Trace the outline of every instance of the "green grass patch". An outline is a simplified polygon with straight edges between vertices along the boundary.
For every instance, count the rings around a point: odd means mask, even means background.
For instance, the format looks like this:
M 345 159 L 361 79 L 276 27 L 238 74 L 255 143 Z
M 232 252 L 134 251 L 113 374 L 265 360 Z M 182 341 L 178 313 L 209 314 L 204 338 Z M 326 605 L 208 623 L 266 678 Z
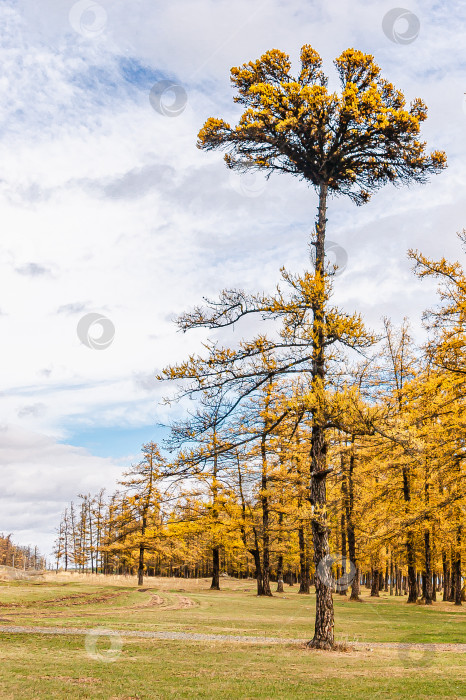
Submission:
M 153 698 L 307 698 L 358 700 L 362 697 L 388 699 L 466 698 L 466 653 L 454 651 L 443 652 L 414 649 L 370 648 L 370 642 L 466 643 L 466 610 L 449 603 L 438 603 L 431 607 L 406 604 L 406 599 L 384 595 L 372 600 L 364 590 L 364 603 L 352 603 L 346 598 L 335 594 L 336 639 L 367 642 L 369 647 L 345 652 L 315 652 L 285 640 L 312 638 L 315 597 L 298 595 L 296 585 L 271 598 L 256 598 L 253 581 L 222 580 L 223 591 L 209 591 L 207 581 L 147 579 L 141 591 L 132 581 L 88 581 L 83 577 L 69 577 L 66 581 L 50 578 L 43 582 L 11 582 L 0 585 L 0 697 L 4 699 L 29 698 L 89 698 L 123 700 Z M 171 641 L 122 637 L 122 648 L 111 662 L 104 661 L 109 640 L 102 637 L 90 654 L 85 636 L 66 636 L 10 634 L 1 631 L 8 624 L 14 625 L 168 631 L 279 637 L 285 641 L 279 645 L 215 642 Z
M 222 591 L 210 591 L 206 580 L 193 581 L 178 579 L 176 588 L 172 580 L 148 579 L 140 593 L 136 585 L 96 584 L 78 581 L 33 583 L 16 582 L 0 586 L 0 624 L 36 625 L 87 628 L 101 625 L 117 629 L 186 631 L 219 634 L 236 634 L 305 639 L 312 637 L 314 621 L 315 597 L 297 594 L 297 587 L 288 587 L 283 595 L 276 595 L 272 598 L 256 598 L 254 582 L 225 580 Z M 344 596 L 334 595 L 336 638 L 340 640 L 409 642 L 466 643 L 466 608 L 440 602 L 431 606 L 407 605 L 406 599 L 382 594 L 380 598 L 371 598 L 365 590 L 362 603 L 354 603 Z
M 336 697 L 343 697 L 347 700 L 360 700 L 361 696 L 380 699 L 466 698 L 466 655 L 450 653 L 402 654 L 395 650 L 339 652 L 317 652 L 290 645 L 278 646 L 176 642 L 152 640 L 126 640 L 115 661 L 108 663 L 90 658 L 85 648 L 84 638 L 31 636 L 1 634 L 0 639 L 0 695 L 3 700 L 15 700 L 19 697 L 42 698 L 84 698 L 121 700 L 155 698 L 271 698 L 332 700 Z

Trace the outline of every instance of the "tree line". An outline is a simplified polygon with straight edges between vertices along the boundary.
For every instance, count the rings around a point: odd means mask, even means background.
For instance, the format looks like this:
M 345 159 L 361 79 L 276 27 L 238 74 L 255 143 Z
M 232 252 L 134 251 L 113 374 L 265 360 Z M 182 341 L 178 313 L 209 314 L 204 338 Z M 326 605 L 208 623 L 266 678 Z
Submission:
M 103 490 L 96 495 L 82 495 L 64 511 L 55 548 L 58 567 L 105 573 L 136 573 L 160 576 L 212 577 L 212 588 L 219 588 L 221 571 L 237 577 L 256 577 L 258 595 L 272 595 L 272 580 L 282 592 L 284 583 L 299 583 L 301 593 L 308 593 L 317 573 L 312 556 L 312 519 L 315 513 L 307 498 L 308 446 L 312 420 L 295 413 L 302 410 L 303 386 L 269 382 L 257 405 L 248 405 L 248 413 L 235 416 L 228 428 L 216 426 L 213 416 L 226 409 L 223 396 L 205 395 L 190 420 L 172 427 L 171 445 L 203 437 L 199 444 L 177 450 L 175 459 L 164 458 L 155 442 L 142 446 L 142 459 L 123 475 L 120 489 L 107 498 Z M 327 438 L 329 550 L 333 557 L 335 588 L 341 585 L 343 595 L 351 583 L 351 598 L 357 601 L 362 581 L 377 596 L 381 587 L 397 596 L 407 592 L 409 603 L 421 598 L 427 605 L 436 599 L 438 590 L 443 590 L 443 599 L 461 604 L 461 567 L 464 560 L 465 486 L 464 451 L 458 428 L 463 412 L 462 385 L 440 370 L 421 367 L 425 359 L 410 342 L 407 324 L 395 330 L 387 320 L 385 341 L 378 356 L 360 366 L 351 385 L 347 378 L 340 390 L 325 397 L 328 419 L 335 422 Z M 272 430 L 268 430 L 283 410 L 285 404 L 290 414 Z
M 0 533 L 0 565 L 7 566 L 27 570 L 44 570 L 47 564 L 46 559 L 40 552 L 38 546 L 21 546 L 14 543 L 11 534 L 5 535 Z

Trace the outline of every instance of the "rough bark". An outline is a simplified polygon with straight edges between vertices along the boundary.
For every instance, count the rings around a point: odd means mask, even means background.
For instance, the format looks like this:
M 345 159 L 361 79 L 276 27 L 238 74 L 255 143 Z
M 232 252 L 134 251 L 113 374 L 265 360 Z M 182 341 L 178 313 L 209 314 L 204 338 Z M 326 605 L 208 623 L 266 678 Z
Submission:
M 355 436 L 353 435 L 351 439 L 351 449 L 348 470 L 344 470 L 343 487 L 346 518 L 347 538 L 348 555 L 350 561 L 356 569 L 355 576 L 352 582 L 350 600 L 361 602 L 360 593 L 360 584 L 359 580 L 360 574 L 359 568 L 356 556 L 356 542 L 354 522 L 353 518 L 354 506 L 354 480 L 355 458 L 354 448 Z
M 425 571 L 423 577 L 423 591 L 424 601 L 426 605 L 432 605 L 432 577 L 431 554 L 431 549 L 430 532 L 427 528 L 424 533 L 425 565 Z
M 406 544 L 408 567 L 408 603 L 416 603 L 418 595 L 415 566 L 415 559 L 414 536 L 412 531 L 409 528 L 406 535 Z M 411 500 L 409 478 L 409 474 L 406 465 L 403 469 L 403 492 L 405 503 L 408 504 Z
M 305 543 L 304 526 L 301 524 L 298 530 L 299 553 L 300 561 L 300 587 L 298 593 L 301 594 L 310 594 L 310 588 L 309 567 L 307 563 L 306 548 Z
M 213 590 L 220 590 L 220 548 L 217 546 L 212 548 L 212 579 L 210 589 Z
M 462 530 L 460 525 L 457 530 L 456 547 L 454 566 L 455 590 L 455 606 L 461 606 L 462 604 L 461 595 L 462 591 L 461 580 L 461 538 Z
M 454 602 L 456 597 L 456 583 L 455 562 L 455 558 L 454 554 L 452 550 L 450 550 L 450 563 L 449 561 L 450 581 L 449 593 L 448 602 Z
M 372 573 L 371 596 L 372 597 L 379 597 L 379 590 L 380 578 L 378 569 L 373 569 Z
M 218 457 L 217 452 L 215 452 L 213 462 L 212 485 L 212 515 L 213 521 L 216 525 L 219 515 L 217 504 L 218 502 L 218 484 L 217 480 L 218 470 Z M 219 546 L 215 544 L 212 549 L 212 579 L 210 589 L 213 590 L 220 590 L 220 559 Z M 214 430 L 213 438 L 214 446 L 216 446 L 217 438 L 216 430 Z
M 255 576 L 257 584 L 257 595 L 262 597 L 263 593 L 262 572 L 260 556 L 260 552 L 258 548 L 248 550 L 254 558 L 255 568 Z
M 143 544 L 141 542 L 139 550 L 138 578 L 138 586 L 142 586 L 143 585 L 144 573 L 144 553 L 145 549 Z
M 284 592 L 283 583 L 283 554 L 279 553 L 277 561 L 277 587 L 276 591 L 282 593 Z M 278 544 L 280 548 L 282 541 L 282 533 L 283 515 L 283 511 L 280 510 L 278 520 L 279 529 Z
M 308 646 L 321 649 L 332 649 L 334 645 L 334 615 L 332 590 L 317 574 L 319 565 L 329 554 L 329 530 L 326 506 L 326 459 L 327 447 L 324 427 L 320 422 L 320 418 L 314 414 L 312 428 L 311 441 L 310 488 L 309 499 L 313 510 L 312 529 L 314 552 L 316 603 L 315 634 Z M 323 295 L 316 294 L 313 303 L 313 347 L 312 380 L 313 390 L 317 393 L 323 390 L 325 382 L 324 329 L 325 301 Z M 319 192 L 319 203 L 317 220 L 315 245 L 316 251 L 316 279 L 323 279 L 325 259 L 325 235 L 328 185 L 321 184 Z
M 414 603 L 417 601 L 418 593 L 415 565 L 415 558 L 413 538 L 412 533 L 408 533 L 406 545 L 407 549 L 408 569 L 407 585 L 408 593 L 408 603 Z
M 342 545 L 341 543 L 342 565 L 342 576 L 345 576 L 347 567 L 347 542 L 346 521 L 345 514 L 343 511 L 341 514 L 341 537 Z M 339 591 L 340 595 L 347 595 L 347 587 L 341 587 L 343 588 Z
M 138 586 L 143 586 L 144 570 L 145 546 L 144 541 L 147 525 L 147 521 L 148 501 L 144 508 L 142 516 L 141 535 L 141 540 L 139 550 L 138 577 Z M 152 486 L 152 475 L 151 477 L 150 483 Z M 151 494 L 151 487 L 149 492 Z
M 272 596 L 270 585 L 270 557 L 269 510 L 269 502 L 267 493 L 268 479 L 266 449 L 266 434 L 264 433 L 261 440 L 262 471 L 261 490 L 262 522 L 262 547 L 263 551 L 262 556 L 263 563 L 262 572 L 262 591 L 261 595 L 268 596 Z

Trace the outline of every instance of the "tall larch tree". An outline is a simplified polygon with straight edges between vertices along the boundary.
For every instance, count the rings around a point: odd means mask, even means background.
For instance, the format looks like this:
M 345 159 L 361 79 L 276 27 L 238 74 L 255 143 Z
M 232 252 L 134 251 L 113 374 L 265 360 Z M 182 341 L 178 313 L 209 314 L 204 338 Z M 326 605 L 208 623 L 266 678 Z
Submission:
M 141 449 L 143 456 L 142 460 L 124 473 L 124 479 L 119 482 L 128 490 L 128 507 L 135 526 L 128 530 L 137 533 L 134 543 L 138 548 L 139 552 L 138 561 L 138 585 L 142 587 L 144 574 L 146 549 L 154 542 L 154 515 L 158 516 L 160 498 L 159 485 L 161 474 L 166 465 L 166 461 L 160 452 L 156 443 L 150 442 L 143 445 Z
M 291 63 L 287 54 L 277 50 L 268 51 L 259 60 L 231 69 L 231 82 L 238 92 L 234 100 L 246 108 L 235 127 L 218 118 L 209 118 L 199 133 L 198 147 L 205 150 L 221 149 L 226 151 L 225 162 L 230 169 L 244 172 L 250 169 L 264 171 L 269 175 L 275 171 L 288 173 L 306 181 L 318 194 L 317 218 L 312 243 L 315 247 L 315 270 L 317 289 L 313 303 L 312 380 L 315 394 L 323 392 L 326 384 L 325 315 L 327 275 L 325 260 L 326 213 L 329 195 L 346 195 L 359 205 L 369 200 L 371 192 L 390 182 L 400 185 L 412 182 L 425 182 L 429 173 L 440 172 L 446 165 L 446 155 L 439 150 L 427 155 L 424 143 L 419 140 L 420 125 L 427 118 L 427 108 L 421 99 L 415 99 L 408 108 L 403 94 L 381 76 L 372 56 L 353 49 L 345 50 L 335 62 L 341 85 L 341 94 L 329 92 L 320 56 L 309 44 L 301 49 L 301 70 L 297 78 L 291 75 Z M 328 525 L 326 502 L 327 449 L 325 429 L 316 415 L 311 430 L 309 499 L 314 511 L 312 526 L 315 567 L 329 554 Z M 334 644 L 334 615 L 331 589 L 317 577 L 316 582 L 316 618 L 314 639 L 309 643 L 313 648 L 331 649 Z

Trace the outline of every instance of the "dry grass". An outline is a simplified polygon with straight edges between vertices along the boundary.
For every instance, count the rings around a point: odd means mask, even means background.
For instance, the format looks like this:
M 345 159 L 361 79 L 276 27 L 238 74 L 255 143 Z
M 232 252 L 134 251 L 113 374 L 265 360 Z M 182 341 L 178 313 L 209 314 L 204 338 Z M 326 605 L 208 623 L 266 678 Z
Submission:
M 43 571 L 27 570 L 23 570 L 4 565 L 0 565 L 0 581 L 9 581 L 20 580 L 24 581 L 45 580 L 47 574 Z

